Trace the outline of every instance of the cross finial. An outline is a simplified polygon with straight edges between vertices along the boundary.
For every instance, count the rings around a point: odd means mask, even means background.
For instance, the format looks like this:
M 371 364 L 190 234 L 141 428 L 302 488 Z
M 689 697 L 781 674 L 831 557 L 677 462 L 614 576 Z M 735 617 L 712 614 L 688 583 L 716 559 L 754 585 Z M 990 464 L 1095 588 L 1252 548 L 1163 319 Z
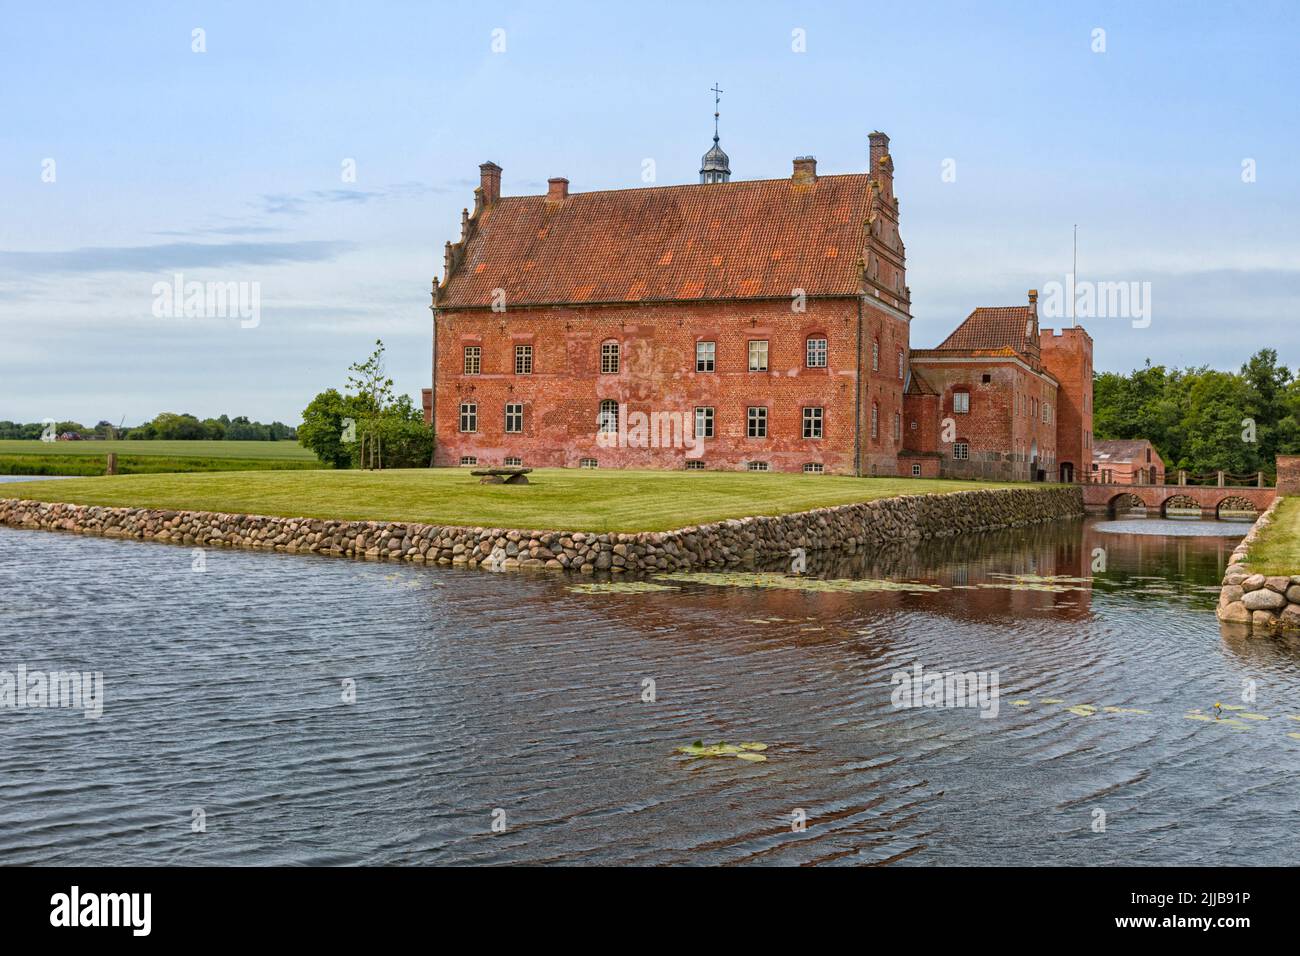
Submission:
M 715 143 L 719 141 L 718 128 L 719 112 L 720 94 L 725 91 L 720 89 L 716 81 L 712 90 L 715 94 L 715 111 L 714 115 L 715 121 L 715 134 L 714 139 Z

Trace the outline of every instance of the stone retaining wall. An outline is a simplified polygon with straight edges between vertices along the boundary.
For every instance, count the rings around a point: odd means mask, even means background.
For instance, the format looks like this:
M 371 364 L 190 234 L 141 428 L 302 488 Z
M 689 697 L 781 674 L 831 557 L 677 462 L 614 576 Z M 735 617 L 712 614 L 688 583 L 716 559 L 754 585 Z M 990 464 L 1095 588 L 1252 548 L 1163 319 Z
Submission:
M 587 574 L 599 571 L 680 570 L 738 565 L 789 554 L 795 548 L 817 551 L 874 546 L 1033 524 L 1084 514 L 1079 486 L 1051 486 L 1039 488 L 973 491 L 891 498 L 779 516 L 736 519 L 664 532 L 606 533 L 457 527 L 396 522 L 352 521 L 93 506 L 8 499 L 0 501 L 0 525 L 167 542 L 196 547 L 237 547 L 458 565 L 566 569 Z
M 1300 630 L 1300 574 L 1268 576 L 1252 572 L 1246 563 L 1248 548 L 1273 519 L 1275 511 L 1281 500 L 1280 496 L 1263 512 L 1231 556 L 1223 579 L 1217 613 L 1220 621 L 1248 626 L 1252 632 L 1268 633 Z

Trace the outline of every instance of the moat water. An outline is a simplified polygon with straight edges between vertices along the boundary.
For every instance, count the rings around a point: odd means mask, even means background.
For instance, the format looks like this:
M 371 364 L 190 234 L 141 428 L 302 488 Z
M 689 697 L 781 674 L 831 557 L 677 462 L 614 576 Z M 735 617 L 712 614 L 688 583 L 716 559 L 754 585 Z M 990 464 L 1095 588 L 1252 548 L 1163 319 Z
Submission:
M 1247 526 L 1140 521 L 1127 528 L 1091 519 L 810 564 L 808 580 L 776 574 L 640 581 L 656 590 L 592 589 L 588 578 L 357 562 L 312 556 L 207 550 L 200 566 L 190 548 L 0 528 L 0 669 L 102 671 L 105 700 L 98 720 L 72 709 L 0 708 L 0 864 L 268 864 L 625 863 L 646 864 L 1295 864 L 1300 850 L 1300 644 L 1222 634 L 1213 612 L 1225 560 Z M 894 707 L 891 677 L 916 665 L 934 671 L 997 672 L 1000 693 L 995 717 L 969 707 Z M 694 740 L 764 742 L 766 762 L 675 754 Z

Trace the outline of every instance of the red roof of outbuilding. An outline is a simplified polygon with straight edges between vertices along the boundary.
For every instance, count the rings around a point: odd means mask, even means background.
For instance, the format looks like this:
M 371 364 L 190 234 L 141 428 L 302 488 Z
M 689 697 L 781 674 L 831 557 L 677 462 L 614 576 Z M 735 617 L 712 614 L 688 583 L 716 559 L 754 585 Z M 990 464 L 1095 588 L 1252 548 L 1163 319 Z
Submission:
M 993 350 L 1007 348 L 1019 353 L 1038 352 L 1037 327 L 1033 308 L 1027 306 L 1010 307 L 983 307 L 975 309 L 959 327 L 937 346 L 936 350 Z
M 825 175 L 808 184 L 788 179 L 625 189 L 573 194 L 554 202 L 543 195 L 500 198 L 480 211 L 462 259 L 438 296 L 437 308 L 490 307 L 495 289 L 503 289 L 507 307 L 542 304 L 790 297 L 799 288 L 809 296 L 854 296 L 859 293 L 866 222 L 872 211 L 873 193 L 868 174 Z

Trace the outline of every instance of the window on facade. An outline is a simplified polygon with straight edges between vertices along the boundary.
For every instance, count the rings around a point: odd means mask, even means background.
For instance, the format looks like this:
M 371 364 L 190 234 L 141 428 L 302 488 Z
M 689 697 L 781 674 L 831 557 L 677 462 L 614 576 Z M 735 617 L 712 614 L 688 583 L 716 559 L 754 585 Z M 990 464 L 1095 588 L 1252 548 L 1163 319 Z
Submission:
M 879 362 L 880 348 L 878 340 L 873 340 L 872 351 L 872 371 L 879 371 Z
M 810 474 L 820 474 L 824 472 L 824 467 L 823 463 L 817 462 L 808 462 L 803 465 L 803 472 Z
M 969 460 L 969 445 L 965 442 L 956 442 L 953 446 L 953 460 Z
M 877 439 L 879 435 L 879 410 L 877 402 L 873 402 L 871 408 L 870 433 L 872 439 Z
M 714 438 L 714 425 L 715 411 L 713 407 L 696 407 L 694 411 L 695 416 L 694 437 L 698 439 L 705 438 Z
M 897 355 L 897 376 L 899 380 L 904 380 L 904 354 L 902 350 L 898 350 Z
M 504 465 L 507 467 L 518 467 L 523 465 L 523 461 L 521 457 L 515 456 L 507 456 L 504 460 Z
M 806 345 L 806 364 L 808 368 L 823 368 L 827 367 L 828 352 L 827 339 L 823 338 L 808 338 Z
M 516 345 L 515 350 L 515 374 L 531 374 L 533 370 L 533 345 Z
M 749 407 L 747 411 L 747 437 L 752 438 L 767 438 L 767 427 L 768 409 L 764 407 Z
M 749 461 L 746 466 L 748 471 L 757 472 L 765 472 L 769 471 L 769 463 L 762 461 Z
M 579 467 L 585 469 L 594 469 L 598 467 L 598 461 L 593 458 L 582 458 L 579 463 Z
M 481 346 L 466 346 L 464 349 L 464 374 L 469 375 L 478 375 L 481 371 Z
M 505 431 L 508 433 L 521 433 L 523 430 L 523 423 L 524 407 L 522 403 L 507 403 L 505 407 Z
M 1050 403 L 1044 402 L 1042 408 L 1042 422 L 1050 422 L 1051 418 L 1050 409 L 1051 408 Z
M 914 477 L 921 477 L 921 465 L 915 463 L 911 465 L 911 475 Z
M 694 459 L 690 459 L 686 461 L 685 466 L 687 470 L 705 470 L 705 464 L 702 460 Z
M 983 384 L 991 384 L 991 374 L 986 373 L 981 376 L 981 380 Z
M 619 343 L 615 341 L 608 341 L 601 344 L 601 374 L 618 374 L 620 365 Z
M 459 461 L 461 466 L 473 466 L 477 465 L 477 458 L 474 456 L 462 456 Z
M 716 343 L 712 341 L 701 341 L 696 343 L 696 372 L 715 372 L 716 358 Z
M 618 403 L 613 400 L 605 400 L 600 403 L 598 421 L 599 431 L 603 433 L 617 433 L 618 429 L 619 412 Z
M 477 432 L 477 407 L 476 403 L 461 403 L 460 408 L 459 423 L 461 432 Z
M 957 414 L 964 414 L 969 413 L 970 401 L 970 396 L 968 392 L 954 392 L 953 397 L 953 411 Z
M 768 371 L 768 340 L 751 340 L 748 344 L 748 365 L 749 371 Z
M 823 427 L 824 411 L 822 407 L 804 407 L 803 412 L 803 438 L 808 439 L 819 439 L 823 437 Z
M 902 429 L 901 422 L 901 414 L 895 411 L 894 418 L 893 436 L 896 441 L 901 440 L 901 433 Z

